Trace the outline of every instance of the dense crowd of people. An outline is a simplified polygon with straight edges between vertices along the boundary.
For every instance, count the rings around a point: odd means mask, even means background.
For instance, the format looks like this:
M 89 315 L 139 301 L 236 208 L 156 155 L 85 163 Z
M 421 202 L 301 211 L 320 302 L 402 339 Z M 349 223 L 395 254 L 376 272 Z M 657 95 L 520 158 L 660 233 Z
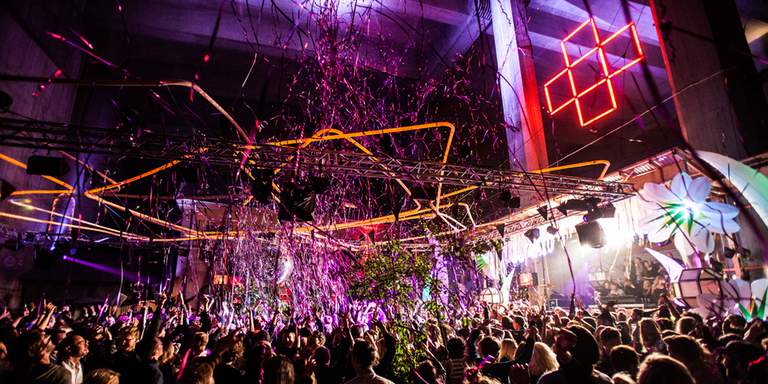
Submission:
M 635 259 L 634 268 L 631 268 L 630 273 L 625 273 L 619 276 L 613 276 L 607 280 L 593 283 L 593 288 L 596 294 L 603 298 L 607 298 L 630 297 L 634 298 L 639 302 L 655 302 L 659 297 L 670 293 L 671 289 L 671 284 L 665 270 L 656 263 L 648 260 Z
M 506 307 L 479 304 L 465 311 L 414 311 L 404 314 L 370 305 L 351 306 L 345 313 L 324 313 L 319 309 L 293 311 L 284 304 L 270 311 L 263 303 L 238 307 L 204 297 L 193 311 L 181 298 L 167 299 L 162 295 L 149 304 L 119 313 L 114 308 L 103 306 L 57 308 L 53 303 L 29 304 L 21 313 L 0 313 L 0 383 L 89 383 L 182 383 L 279 383 L 372 383 L 409 382 L 421 384 L 454 384 L 471 383 L 494 384 L 624 383 L 659 384 L 718 383 L 759 384 L 768 383 L 768 326 L 761 320 L 749 321 L 737 315 L 707 318 L 678 307 L 662 295 L 657 308 L 629 310 L 610 305 L 591 312 L 583 308 L 546 310 L 518 301 Z M 426 357 L 402 367 L 396 353 L 419 351 Z M 406 378 L 395 374 L 406 368 Z

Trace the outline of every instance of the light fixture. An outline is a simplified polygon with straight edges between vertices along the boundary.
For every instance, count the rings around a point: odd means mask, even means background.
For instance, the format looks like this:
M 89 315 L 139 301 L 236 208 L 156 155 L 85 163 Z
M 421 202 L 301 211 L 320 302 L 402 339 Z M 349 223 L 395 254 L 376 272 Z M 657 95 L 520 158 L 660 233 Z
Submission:
M 295 220 L 299 222 L 306 222 L 314 220 L 313 213 L 316 206 L 316 196 L 310 185 L 299 185 L 292 183 L 286 183 L 282 185 L 282 190 L 280 196 L 280 200 L 278 218 L 281 221 Z
M 499 200 L 504 203 L 506 207 L 513 209 L 519 208 L 521 204 L 521 200 L 519 196 L 515 195 L 509 190 L 502 190 L 499 196 Z
M 587 214 L 583 218 L 584 222 L 589 222 L 594 221 L 598 219 L 605 218 L 611 218 L 615 216 L 615 208 L 612 204 L 608 204 L 603 206 L 598 207 L 588 210 Z
M 272 201 L 273 182 L 275 174 L 273 169 L 254 169 L 251 174 L 255 178 L 251 183 L 251 194 L 254 200 L 262 204 L 268 204 Z

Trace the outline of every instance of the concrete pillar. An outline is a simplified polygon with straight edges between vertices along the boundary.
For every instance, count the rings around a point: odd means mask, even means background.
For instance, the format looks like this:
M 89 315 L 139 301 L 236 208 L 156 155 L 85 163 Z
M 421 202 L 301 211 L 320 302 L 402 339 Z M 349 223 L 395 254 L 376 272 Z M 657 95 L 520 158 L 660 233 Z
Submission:
M 523 0 L 495 0 L 490 2 L 498 73 L 504 118 L 507 125 L 506 134 L 510 162 L 512 169 L 534 170 L 546 167 L 548 162 L 539 95 L 535 75 L 531 44 L 526 23 L 526 10 Z
M 768 126 L 766 122 L 766 102 L 735 4 L 732 0 L 651 0 L 650 2 L 669 79 L 675 96 L 674 101 L 683 135 L 694 148 L 723 154 L 738 159 L 763 151 L 768 147 Z

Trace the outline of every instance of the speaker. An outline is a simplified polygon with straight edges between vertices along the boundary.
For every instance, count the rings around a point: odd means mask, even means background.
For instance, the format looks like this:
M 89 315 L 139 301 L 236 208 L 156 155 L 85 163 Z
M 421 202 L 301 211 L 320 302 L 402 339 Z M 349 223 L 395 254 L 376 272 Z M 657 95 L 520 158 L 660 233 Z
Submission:
M 33 155 L 28 158 L 26 173 L 29 175 L 42 175 L 56 177 L 64 176 L 70 169 L 67 163 L 63 158 L 43 156 Z
M 575 226 L 579 240 L 581 245 L 585 246 L 589 246 L 593 248 L 602 248 L 605 244 L 605 234 L 600 224 L 596 220 L 591 222 L 581 223 Z

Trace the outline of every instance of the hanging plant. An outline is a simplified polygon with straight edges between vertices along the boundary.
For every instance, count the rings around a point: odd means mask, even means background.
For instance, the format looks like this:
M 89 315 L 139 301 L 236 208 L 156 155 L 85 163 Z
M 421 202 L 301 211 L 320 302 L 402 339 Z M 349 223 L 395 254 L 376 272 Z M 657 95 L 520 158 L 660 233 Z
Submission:
M 415 292 L 420 292 L 419 288 L 425 286 L 429 279 L 434 262 L 431 253 L 415 253 L 403 247 L 399 241 L 392 241 L 378 247 L 372 252 L 360 263 L 355 266 L 354 274 L 355 278 L 350 285 L 350 294 L 355 298 L 362 300 L 376 301 L 385 304 L 400 306 L 409 306 L 413 301 Z

